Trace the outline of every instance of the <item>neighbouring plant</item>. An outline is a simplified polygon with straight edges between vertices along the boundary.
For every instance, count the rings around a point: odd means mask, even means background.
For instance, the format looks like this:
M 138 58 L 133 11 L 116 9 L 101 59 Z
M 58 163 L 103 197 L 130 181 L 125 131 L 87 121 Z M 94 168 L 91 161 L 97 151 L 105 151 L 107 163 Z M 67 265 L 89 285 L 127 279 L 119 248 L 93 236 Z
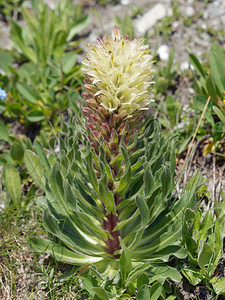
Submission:
M 119 28 L 115 25 L 112 35 L 99 39 L 97 45 L 90 45 L 84 62 L 85 86 L 86 90 L 83 94 L 86 104 L 83 110 L 85 116 L 69 117 L 69 122 L 63 123 L 61 136 L 50 141 L 51 150 L 47 159 L 43 148 L 39 147 L 35 152 L 28 150 L 25 154 L 26 165 L 33 179 L 45 193 L 38 201 L 43 210 L 43 220 L 45 228 L 50 235 L 50 239 L 37 237 L 31 240 L 32 247 L 39 252 L 47 252 L 60 261 L 80 266 L 78 274 L 81 278 L 82 284 L 95 299 L 129 299 L 137 294 L 137 299 L 144 299 L 143 295 L 150 298 L 157 290 L 158 296 L 165 295 L 169 288 L 167 278 L 179 283 L 181 277 L 177 269 L 165 264 L 169 259 L 186 257 L 187 253 L 181 244 L 183 216 L 186 208 L 193 209 L 196 204 L 196 191 L 203 182 L 199 175 L 194 176 L 180 196 L 175 194 L 174 187 L 175 154 L 172 141 L 163 137 L 157 121 L 148 118 L 148 108 L 152 100 L 152 59 L 148 47 L 140 40 L 130 40 L 128 36 L 122 37 Z M 96 278 L 92 280 L 84 274 L 87 272 Z
M 200 62 L 194 54 L 190 54 L 190 60 L 195 69 L 198 76 L 195 81 L 195 87 L 197 94 L 194 98 L 194 106 L 195 110 L 201 112 L 209 96 L 211 97 L 211 100 L 205 114 L 205 117 L 207 121 L 207 128 L 205 131 L 203 128 L 203 132 L 207 133 L 211 130 L 211 136 L 207 144 L 204 149 L 203 154 L 205 155 L 212 152 L 215 152 L 219 155 L 224 157 L 225 153 L 224 151 L 225 135 L 225 106 L 223 102 L 225 89 L 225 56 L 224 51 L 221 47 L 214 43 L 211 48 L 209 54 L 209 58 L 206 66 Z
M 79 40 L 74 41 L 72 40 L 81 30 L 87 26 L 88 20 L 88 16 L 83 14 L 81 6 L 79 5 L 74 6 L 73 1 L 69 0 L 58 1 L 55 8 L 51 9 L 42 1 L 32 1 L 32 10 L 22 7 L 22 15 L 27 26 L 22 26 L 14 20 L 10 18 L 10 23 L 11 29 L 10 33 L 14 51 L 0 50 L 0 62 L 1 68 L 4 72 L 4 75 L 0 74 L 0 87 L 4 87 L 8 93 L 7 101 L 0 101 L 0 109 L 7 118 L 19 119 L 22 124 L 28 125 L 32 123 L 46 123 L 50 120 L 54 123 L 59 113 L 70 107 L 76 107 L 76 103 L 79 98 L 79 89 L 81 89 L 82 79 L 81 67 L 77 62 L 77 54 L 80 50 L 73 50 L 79 46 Z
M 215 201 L 215 216 L 212 211 L 208 211 L 204 214 L 200 209 L 195 210 L 189 209 L 185 211 L 182 228 L 183 241 L 184 245 L 188 252 L 188 260 L 181 268 L 183 275 L 189 280 L 192 285 L 196 285 L 203 281 L 209 289 L 213 289 L 217 295 L 221 294 L 225 295 L 225 277 L 216 277 L 220 271 L 216 270 L 223 253 L 223 240 L 225 236 L 225 199 L 223 191 L 222 196 L 223 200 L 220 202 Z
M 0 198 L 6 207 L 12 204 L 14 208 L 21 209 L 27 209 L 35 193 L 36 189 L 35 185 L 29 181 L 30 178 L 27 171 L 26 167 L 24 163 L 24 152 L 28 149 L 32 150 L 33 146 L 29 138 L 21 135 L 16 137 L 12 135 L 10 135 L 9 131 L 2 121 L 0 119 L 0 167 L 2 167 L 1 177 L 0 184 Z M 37 141 L 34 144 L 34 148 L 38 148 L 39 144 Z M 5 186 L 2 188 L 2 184 Z

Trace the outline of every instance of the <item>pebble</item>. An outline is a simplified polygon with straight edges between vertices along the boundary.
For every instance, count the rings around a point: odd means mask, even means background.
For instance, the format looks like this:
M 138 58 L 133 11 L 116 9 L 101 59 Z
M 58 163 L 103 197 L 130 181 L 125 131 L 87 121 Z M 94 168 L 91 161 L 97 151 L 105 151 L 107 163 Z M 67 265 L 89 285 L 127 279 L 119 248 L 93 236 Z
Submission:
M 121 2 L 120 3 L 125 6 L 126 5 L 130 4 L 130 0 L 121 0 Z
M 192 6 L 188 6 L 185 10 L 185 15 L 188 17 L 192 17 L 193 16 L 195 12 Z
M 169 47 L 166 45 L 162 45 L 158 48 L 157 52 L 159 56 L 162 61 L 167 61 L 169 57 Z
M 179 21 L 175 21 L 172 25 L 172 29 L 174 30 L 178 29 L 180 25 Z
M 202 29 L 205 30 L 207 29 L 207 26 L 204 22 L 201 26 Z
M 181 71 L 183 71 L 189 69 L 190 65 L 189 62 L 185 61 L 186 62 L 182 62 L 180 66 Z
M 167 14 L 165 6 L 161 5 L 163 4 L 157 3 L 153 8 L 148 11 L 141 17 L 135 22 L 135 26 L 140 34 L 144 34 L 147 31 L 153 26 L 154 26 L 157 21 L 158 20 L 164 18 L 166 15 Z

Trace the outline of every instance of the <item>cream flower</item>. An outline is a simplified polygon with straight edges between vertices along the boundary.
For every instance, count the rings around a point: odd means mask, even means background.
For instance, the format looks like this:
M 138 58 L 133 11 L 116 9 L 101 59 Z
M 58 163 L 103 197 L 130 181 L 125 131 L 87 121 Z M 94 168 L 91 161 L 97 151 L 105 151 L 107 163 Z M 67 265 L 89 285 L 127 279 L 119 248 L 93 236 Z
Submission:
M 153 83 L 152 78 L 152 57 L 149 53 L 149 47 L 143 44 L 143 40 L 131 40 L 126 36 L 122 38 L 119 27 L 115 24 L 111 37 L 106 36 L 102 40 L 98 39 L 98 44 L 94 45 L 89 45 L 89 49 L 87 52 L 87 56 L 83 62 L 83 69 L 84 73 L 87 78 L 85 87 L 88 92 L 89 98 L 93 99 L 109 113 L 116 113 L 119 117 L 123 115 L 126 119 L 132 117 L 132 115 L 142 110 L 147 110 L 152 98 L 151 87 Z

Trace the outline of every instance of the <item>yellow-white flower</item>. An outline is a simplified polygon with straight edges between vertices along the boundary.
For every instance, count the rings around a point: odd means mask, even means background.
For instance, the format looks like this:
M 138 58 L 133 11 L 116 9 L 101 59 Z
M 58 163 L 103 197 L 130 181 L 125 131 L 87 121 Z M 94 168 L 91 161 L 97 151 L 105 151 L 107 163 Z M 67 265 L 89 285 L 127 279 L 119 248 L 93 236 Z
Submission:
M 89 49 L 86 57 L 83 62 L 83 70 L 87 79 L 85 87 L 88 92 L 85 99 L 91 99 L 97 102 L 96 104 L 103 107 L 109 114 L 116 113 L 119 118 L 127 119 L 141 110 L 147 110 L 152 99 L 151 87 L 153 83 L 152 78 L 152 57 L 149 52 L 149 47 L 143 44 L 143 40 L 130 40 L 128 36 L 122 37 L 119 27 L 116 24 L 113 29 L 112 36 L 105 36 L 102 40 L 98 39 L 98 44 L 94 45 L 89 45 Z

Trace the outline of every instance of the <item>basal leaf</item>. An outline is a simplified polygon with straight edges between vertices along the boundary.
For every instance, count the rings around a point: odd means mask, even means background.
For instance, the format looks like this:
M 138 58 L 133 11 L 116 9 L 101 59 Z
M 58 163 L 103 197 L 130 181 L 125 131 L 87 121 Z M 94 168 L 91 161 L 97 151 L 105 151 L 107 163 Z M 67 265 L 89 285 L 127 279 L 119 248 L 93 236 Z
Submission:
M 44 172 L 44 167 L 41 162 L 39 157 L 33 152 L 29 150 L 26 150 L 24 158 L 25 158 L 25 163 L 29 173 L 35 182 L 40 188 L 44 190 L 45 185 Z
M 11 164 L 9 164 L 5 166 L 4 173 L 6 189 L 11 198 L 14 203 L 14 204 L 18 204 L 20 202 L 22 193 L 21 186 L 21 181 L 19 173 L 15 167 Z

